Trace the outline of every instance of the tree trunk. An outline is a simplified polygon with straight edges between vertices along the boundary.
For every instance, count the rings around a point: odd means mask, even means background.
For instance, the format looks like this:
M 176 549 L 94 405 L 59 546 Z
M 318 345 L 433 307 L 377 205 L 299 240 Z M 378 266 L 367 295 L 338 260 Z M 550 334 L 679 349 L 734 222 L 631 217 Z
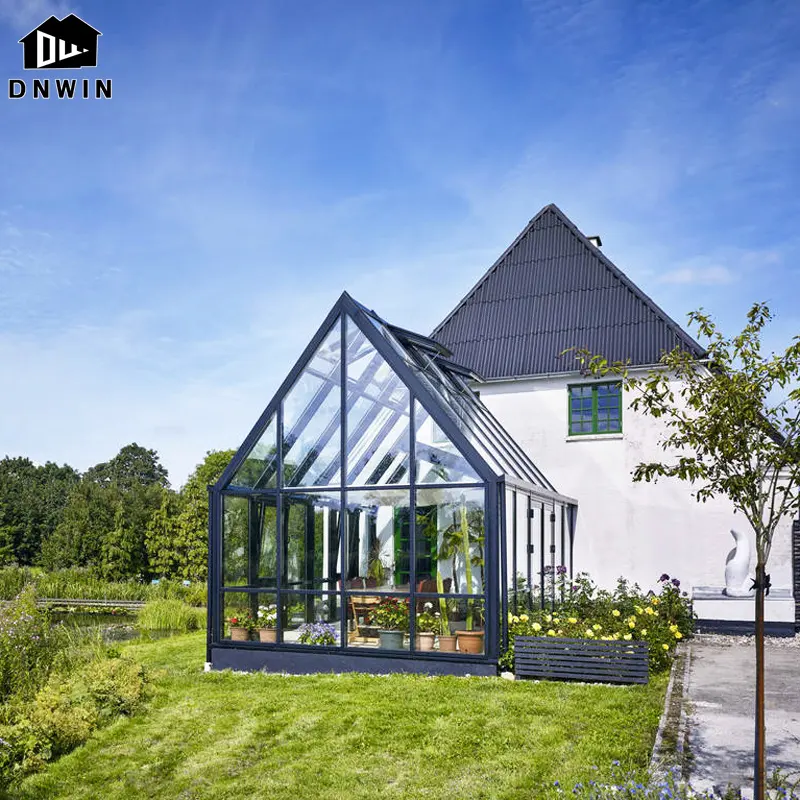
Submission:
M 765 568 L 762 564 L 756 567 L 755 626 L 756 670 L 756 695 L 754 769 L 754 800 L 764 800 L 766 776 L 765 759 L 764 656 L 764 611 L 765 589 Z

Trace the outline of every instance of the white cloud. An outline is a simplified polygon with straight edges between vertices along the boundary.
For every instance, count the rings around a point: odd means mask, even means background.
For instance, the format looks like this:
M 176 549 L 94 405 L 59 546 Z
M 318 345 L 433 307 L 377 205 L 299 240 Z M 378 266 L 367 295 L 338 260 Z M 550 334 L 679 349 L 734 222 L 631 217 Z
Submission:
M 670 271 L 658 277 L 657 282 L 662 283 L 675 284 L 716 285 L 729 284 L 737 278 L 729 269 L 723 266 L 710 266 L 712 267 L 698 268 L 686 267 Z

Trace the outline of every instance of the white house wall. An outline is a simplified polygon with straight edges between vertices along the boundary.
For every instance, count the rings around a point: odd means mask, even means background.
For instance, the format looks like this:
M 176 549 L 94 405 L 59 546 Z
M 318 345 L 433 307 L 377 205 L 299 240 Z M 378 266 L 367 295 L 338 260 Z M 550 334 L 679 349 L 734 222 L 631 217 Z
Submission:
M 659 460 L 665 456 L 657 444 L 662 423 L 628 408 L 629 397 L 624 398 L 622 434 L 568 437 L 567 385 L 586 381 L 574 375 L 479 384 L 481 399 L 560 492 L 576 498 L 579 503 L 575 530 L 574 572 L 587 571 L 601 585 L 611 589 L 620 575 L 637 582 L 645 589 L 655 588 L 662 572 L 680 579 L 687 590 L 694 586 L 723 586 L 726 557 L 733 546 L 731 527 L 753 536 L 752 528 L 725 498 L 699 503 L 690 495 L 690 485 L 677 479 L 661 479 L 656 483 L 633 483 L 631 473 L 639 462 Z M 775 537 L 768 570 L 773 586 L 791 589 L 791 520 L 786 519 Z

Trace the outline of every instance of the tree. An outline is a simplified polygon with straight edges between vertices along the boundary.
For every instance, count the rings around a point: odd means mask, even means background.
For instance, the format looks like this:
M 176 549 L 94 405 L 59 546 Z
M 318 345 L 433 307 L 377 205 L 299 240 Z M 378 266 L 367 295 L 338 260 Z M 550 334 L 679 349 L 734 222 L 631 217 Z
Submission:
M 85 473 L 84 478 L 103 485 L 115 484 L 125 492 L 136 487 L 155 485 L 165 488 L 169 486 L 168 473 L 166 468 L 162 466 L 156 451 L 142 447 L 134 442 L 123 447 L 117 455 L 108 462 L 103 462 L 92 467 Z
M 796 335 L 783 353 L 761 354 L 761 334 L 773 316 L 765 304 L 755 303 L 747 314 L 747 323 L 741 333 L 730 339 L 724 337 L 710 317 L 701 310 L 689 314 L 689 320 L 708 341 L 708 365 L 699 363 L 679 347 L 663 356 L 659 369 L 649 371 L 646 377 L 632 376 L 626 363 L 609 363 L 603 356 L 579 349 L 575 356 L 592 375 L 619 374 L 626 390 L 635 394 L 630 408 L 663 420 L 666 432 L 659 441 L 669 460 L 639 464 L 633 471 L 633 481 L 654 481 L 661 477 L 676 477 L 693 485 L 693 495 L 700 503 L 717 496 L 726 496 L 747 519 L 755 533 L 757 559 L 754 585 L 756 610 L 756 704 L 754 786 L 756 800 L 763 800 L 765 789 L 764 734 L 764 598 L 770 583 L 766 568 L 776 528 L 784 517 L 795 514 L 800 504 L 800 338 Z
M 180 503 L 178 495 L 170 491 L 163 491 L 160 507 L 151 516 L 146 528 L 145 541 L 150 571 L 154 576 L 171 578 L 177 576 L 180 572 L 182 556 L 177 547 L 178 537 L 178 515 L 180 511 Z
M 34 464 L 30 459 L 6 457 L 0 461 L 0 564 L 12 564 L 29 565 L 38 561 L 42 541 L 54 531 L 60 520 L 71 489 L 79 479 L 78 473 L 68 465 L 60 466 L 49 461 L 43 466 Z
M 208 544 L 208 492 L 207 487 L 217 481 L 235 453 L 233 450 L 208 452 L 203 462 L 197 466 L 180 493 L 182 509 L 178 517 L 175 544 L 181 576 L 194 581 L 204 580 L 207 574 Z

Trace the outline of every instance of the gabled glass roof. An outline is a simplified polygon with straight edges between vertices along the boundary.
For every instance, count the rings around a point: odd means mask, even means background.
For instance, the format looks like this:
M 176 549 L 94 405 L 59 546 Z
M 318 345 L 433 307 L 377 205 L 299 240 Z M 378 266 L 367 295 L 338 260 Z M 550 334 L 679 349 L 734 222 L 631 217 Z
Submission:
M 429 338 L 391 325 L 344 293 L 220 479 L 217 486 L 260 491 L 279 489 L 384 486 L 418 484 L 474 484 L 505 477 L 553 492 L 554 488 L 482 403 L 469 383 L 480 377 L 452 361 L 448 350 Z

